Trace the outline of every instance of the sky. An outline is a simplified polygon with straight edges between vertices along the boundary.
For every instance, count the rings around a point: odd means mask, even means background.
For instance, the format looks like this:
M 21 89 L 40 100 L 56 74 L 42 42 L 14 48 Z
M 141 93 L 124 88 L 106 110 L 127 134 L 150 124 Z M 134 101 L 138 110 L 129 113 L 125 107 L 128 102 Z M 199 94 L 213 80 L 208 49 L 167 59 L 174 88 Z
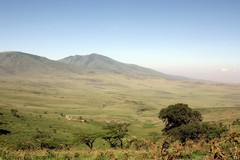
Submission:
M 180 75 L 200 79 L 223 82 L 240 83 L 240 0 L 0 0 L 0 51 L 20 51 L 42 56 L 46 57 L 53 60 L 57 60 L 72 55 L 84 55 L 94 53 L 101 54 L 122 62 L 135 64 L 154 69 L 169 74 Z

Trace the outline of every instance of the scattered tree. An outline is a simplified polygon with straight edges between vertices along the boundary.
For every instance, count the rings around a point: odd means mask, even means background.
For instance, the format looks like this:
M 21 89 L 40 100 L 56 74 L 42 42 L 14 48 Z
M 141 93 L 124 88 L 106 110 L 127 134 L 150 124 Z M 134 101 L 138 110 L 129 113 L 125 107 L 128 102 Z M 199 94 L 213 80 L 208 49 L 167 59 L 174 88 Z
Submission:
M 89 147 L 91 149 L 93 149 L 93 145 L 95 141 L 98 137 L 100 137 L 99 133 L 90 133 L 86 131 L 87 132 L 77 134 L 77 141 L 79 141 L 83 143 Z
M 203 136 L 207 140 L 214 138 L 220 138 L 220 136 L 224 133 L 228 131 L 227 127 L 224 125 L 220 123 L 202 123 L 202 117 L 199 111 L 194 111 L 186 104 L 178 103 L 180 104 L 171 105 L 161 110 L 158 117 L 163 120 L 164 123 L 165 121 L 165 128 L 163 129 L 163 133 L 172 137 L 176 140 L 180 140 L 181 142 L 185 142 L 189 140 L 197 140 L 201 137 Z
M 187 104 L 178 103 L 178 104 L 168 106 L 167 108 L 163 108 L 160 112 L 158 118 L 163 120 L 164 123 L 165 121 L 165 127 L 163 131 L 166 132 L 174 128 L 194 122 L 198 122 L 202 121 L 202 117 L 199 111 L 194 111 L 190 108 L 189 108 Z
M 128 128 L 129 124 L 118 122 L 111 122 L 109 123 L 105 126 L 104 127 L 105 131 L 106 129 L 106 134 L 104 134 L 104 136 L 102 138 L 109 143 L 110 147 L 115 148 L 118 146 L 121 146 L 119 147 L 123 148 L 123 138 L 127 135 L 128 131 L 127 126 Z

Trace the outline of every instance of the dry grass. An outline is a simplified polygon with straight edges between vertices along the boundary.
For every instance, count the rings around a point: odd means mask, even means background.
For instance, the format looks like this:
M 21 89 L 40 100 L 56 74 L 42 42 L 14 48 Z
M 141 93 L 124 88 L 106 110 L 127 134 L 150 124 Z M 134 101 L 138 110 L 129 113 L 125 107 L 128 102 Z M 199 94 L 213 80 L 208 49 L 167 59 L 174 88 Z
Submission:
M 186 82 L 180 81 L 170 81 L 155 77 L 128 77 L 124 75 L 115 74 L 96 74 L 87 75 L 67 76 L 25 77 L 0 77 L 0 112 L 10 116 L 10 109 L 16 109 L 28 120 L 32 121 L 29 129 L 16 119 L 10 119 L 18 125 L 12 125 L 8 127 L 12 129 L 14 134 L 17 133 L 24 138 L 23 133 L 19 132 L 18 128 L 23 128 L 27 134 L 31 134 L 35 133 L 35 126 L 49 130 L 49 126 L 56 126 L 62 136 L 70 137 L 71 141 L 72 131 L 90 129 L 94 130 L 102 127 L 98 125 L 108 120 L 113 119 L 130 123 L 129 132 L 130 136 L 144 137 L 148 137 L 149 132 L 160 132 L 164 125 L 157 117 L 160 109 L 169 105 L 177 103 L 187 103 L 191 107 L 200 111 L 203 116 L 205 121 L 220 121 L 228 124 L 235 119 L 240 118 L 240 85 L 219 84 L 215 84 L 191 81 Z M 61 113 L 76 118 L 80 116 L 88 120 L 92 120 L 97 124 L 81 124 L 74 122 L 59 119 Z M 8 142 L 1 141 L 0 145 L 15 145 L 15 140 L 10 137 L 5 137 L 1 136 L 0 140 L 8 139 Z M 90 152 L 94 153 L 101 152 L 101 141 L 95 145 L 99 150 Z M 61 154 L 71 154 L 66 151 L 55 151 L 58 152 L 67 152 Z M 19 156 L 23 156 L 25 153 L 18 152 Z M 39 115 L 43 116 L 41 120 L 37 119 Z M 44 154 L 48 151 L 35 152 Z M 76 152 L 89 152 L 76 150 Z M 71 150 L 71 153 L 75 152 Z

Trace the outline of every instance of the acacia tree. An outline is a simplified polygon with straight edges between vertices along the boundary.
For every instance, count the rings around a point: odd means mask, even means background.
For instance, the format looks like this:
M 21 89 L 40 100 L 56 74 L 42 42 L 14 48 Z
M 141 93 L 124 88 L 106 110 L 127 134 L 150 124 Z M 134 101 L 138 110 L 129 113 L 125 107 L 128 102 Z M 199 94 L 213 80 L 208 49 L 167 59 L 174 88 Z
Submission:
M 127 135 L 128 131 L 127 126 L 128 128 L 129 124 L 116 122 L 111 122 L 109 123 L 102 128 L 106 130 L 106 132 L 102 138 L 109 143 L 110 147 L 115 148 L 118 146 L 121 146 L 119 147 L 123 148 L 123 138 Z
M 83 143 L 89 147 L 91 149 L 93 149 L 93 145 L 95 141 L 98 137 L 99 137 L 101 136 L 97 133 L 85 132 L 81 133 L 80 133 L 76 135 L 77 139 L 77 141 L 79 141 Z

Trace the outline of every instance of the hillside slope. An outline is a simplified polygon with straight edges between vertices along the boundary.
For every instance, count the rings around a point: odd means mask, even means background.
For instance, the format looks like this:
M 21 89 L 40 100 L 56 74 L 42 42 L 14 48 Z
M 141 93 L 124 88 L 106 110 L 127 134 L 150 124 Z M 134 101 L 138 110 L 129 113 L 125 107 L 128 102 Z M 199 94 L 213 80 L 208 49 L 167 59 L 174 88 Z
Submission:
M 72 73 L 79 73 L 86 70 L 86 68 L 81 67 L 81 68 L 70 65 L 63 63 L 47 59 L 47 58 L 29 54 L 20 52 L 0 52 L 0 74 L 10 74 L 14 75 L 29 74 L 33 75 L 34 74 L 50 74 L 67 73 L 65 72 Z
M 80 55 L 70 56 L 60 60 L 58 61 L 79 66 L 85 66 L 96 69 L 104 71 L 108 71 L 115 73 L 133 75 L 137 75 L 154 76 L 163 78 L 168 79 L 173 79 L 184 80 L 188 78 L 178 76 L 174 76 L 165 74 L 154 70 L 142 67 L 137 65 L 131 64 L 122 63 L 105 56 L 97 54 L 92 54 L 83 56 Z
M 58 61 L 50 60 L 44 57 L 39 56 L 21 52 L 10 51 L 12 52 L 0 52 L 0 75 L 43 75 L 41 74 L 50 75 L 55 75 L 57 74 L 63 76 L 67 74 L 76 74 L 93 73 L 121 74 L 129 76 L 149 76 L 167 79 L 172 80 L 189 80 L 189 78 L 182 77 L 178 76 L 169 75 L 150 69 L 139 66 L 138 65 L 122 63 L 102 55 L 94 54 L 83 56 L 78 55 L 74 56 L 67 57 Z

